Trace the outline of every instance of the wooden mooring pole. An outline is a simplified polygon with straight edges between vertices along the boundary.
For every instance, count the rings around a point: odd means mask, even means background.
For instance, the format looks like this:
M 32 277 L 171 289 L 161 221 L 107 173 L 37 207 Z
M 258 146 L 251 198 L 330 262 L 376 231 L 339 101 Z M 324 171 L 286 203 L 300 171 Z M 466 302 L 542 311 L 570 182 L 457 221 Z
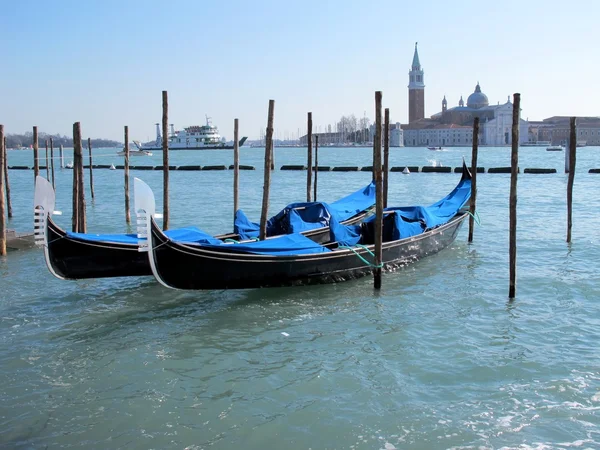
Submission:
M 509 231 L 509 298 L 514 299 L 516 292 L 516 239 L 517 217 L 517 189 L 518 167 L 519 131 L 520 107 L 520 94 L 515 92 L 513 103 L 512 143 L 511 158 L 510 208 Z
M 315 161 L 314 184 L 313 201 L 317 202 L 317 195 L 318 173 L 318 155 L 319 137 L 317 134 L 315 137 Z
M 38 156 L 39 158 L 38 143 L 38 131 L 37 126 L 33 126 L 33 148 L 34 170 L 34 186 L 35 184 L 35 180 L 36 178 L 39 174 L 39 161 Z
M 374 288 L 380 290 L 382 281 L 382 241 L 383 209 L 383 201 L 382 170 L 381 152 L 382 144 L 381 138 L 382 130 L 382 91 L 375 91 L 375 133 L 374 140 L 373 163 L 374 175 L 376 190 L 376 214 L 375 229 L 374 262 L 375 266 L 374 271 Z
M 59 148 L 59 154 L 60 164 L 60 168 L 63 169 L 65 167 L 64 162 L 63 147 L 62 143 Z
M 570 122 L 569 156 L 568 184 L 567 189 L 567 243 L 571 243 L 572 221 L 573 188 L 576 164 L 576 117 L 571 117 Z
M 6 256 L 6 239 L 7 235 L 6 230 L 5 203 L 4 185 L 5 181 L 4 175 L 5 171 L 4 172 L 5 161 L 7 154 L 4 135 L 4 125 L 0 125 L 0 168 L 3 168 L 0 171 L 0 256 Z
M 163 111 L 162 118 L 162 136 L 163 158 L 163 230 L 168 230 L 169 224 L 169 166 L 168 143 L 168 98 L 167 91 L 162 91 L 162 107 Z
M 236 213 L 239 208 L 239 141 L 239 122 L 238 118 L 234 118 L 234 149 L 233 156 L 234 160 L 233 189 L 233 217 L 235 222 Z
M 124 158 L 124 184 L 125 206 L 125 213 L 126 223 L 129 224 L 131 223 L 130 209 L 129 186 L 129 147 L 128 130 L 128 126 L 124 126 L 124 139 L 125 145 L 124 149 L 125 153 Z
M 259 236 L 260 240 L 264 240 L 267 236 L 267 221 L 271 173 L 270 166 L 271 168 L 272 148 L 273 143 L 272 141 L 274 114 L 274 100 L 269 100 L 268 117 L 268 121 L 266 130 L 265 145 L 264 179 L 263 191 L 263 195 L 260 224 L 260 232 Z
M 390 130 L 389 117 L 389 108 L 385 108 L 384 113 L 384 150 L 383 173 L 383 207 L 386 208 L 388 204 L 388 188 L 389 166 L 389 134 Z
M 86 233 L 86 212 L 84 188 L 83 169 L 81 130 L 80 122 L 76 122 L 73 126 L 74 159 L 73 166 L 73 232 Z
M 312 112 L 308 112 L 307 119 L 307 194 L 306 201 L 311 203 L 311 197 L 312 175 L 312 152 L 313 148 L 312 137 Z
M 471 176 L 472 174 L 471 185 L 470 210 L 469 225 L 468 240 L 469 244 L 473 242 L 474 223 L 474 216 L 476 209 L 476 198 L 477 192 L 476 188 L 477 172 L 478 141 L 479 127 L 480 118 L 475 116 L 473 126 L 472 153 Z
M 47 180 L 50 181 L 50 176 L 49 157 L 49 150 L 48 141 L 46 138 L 45 143 L 45 148 L 46 162 Z
M 50 138 L 50 158 L 51 170 L 52 186 L 54 190 L 55 188 L 55 167 L 54 162 L 53 143 L 53 138 Z
M 6 203 L 8 218 L 12 218 L 13 214 L 12 213 L 12 208 L 11 199 L 10 186 L 8 172 L 8 149 L 6 143 L 6 135 L 3 140 L 4 149 L 5 153 L 4 162 L 4 179 L 6 194 Z
M 94 199 L 94 195 L 93 174 L 93 164 L 92 155 L 91 138 L 88 138 L 88 143 L 89 161 L 90 181 L 91 197 L 93 201 Z

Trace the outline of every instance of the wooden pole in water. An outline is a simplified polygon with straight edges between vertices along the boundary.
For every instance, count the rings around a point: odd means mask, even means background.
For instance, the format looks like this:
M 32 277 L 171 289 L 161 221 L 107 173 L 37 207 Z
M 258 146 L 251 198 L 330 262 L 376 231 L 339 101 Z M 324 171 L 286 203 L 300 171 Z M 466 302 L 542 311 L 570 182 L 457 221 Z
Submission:
M 381 154 L 382 143 L 381 139 L 382 127 L 381 113 L 382 103 L 382 91 L 375 91 L 375 120 L 376 118 L 375 128 L 373 161 L 373 165 L 375 178 L 376 194 L 376 208 L 375 235 L 375 241 L 374 262 L 375 266 L 374 273 L 374 285 L 375 289 L 381 289 L 381 284 L 382 270 L 381 266 L 382 262 L 382 243 L 383 211 L 382 167 Z
M 317 202 L 317 195 L 318 173 L 318 155 L 319 137 L 317 134 L 315 137 L 315 163 L 314 184 L 314 190 L 313 194 L 314 199 L 313 201 Z
M 124 126 L 124 140 L 125 144 L 124 151 L 125 152 L 124 159 L 124 183 L 125 205 L 125 209 L 126 223 L 129 224 L 131 223 L 130 210 L 129 185 L 129 156 L 130 158 L 129 149 L 128 126 Z
M 306 202 L 311 202 L 311 197 L 312 175 L 312 152 L 313 148 L 312 137 L 312 112 L 308 112 L 307 117 L 307 198 Z
M 74 162 L 73 166 L 74 174 L 74 179 L 77 184 L 75 201 L 77 205 L 77 211 L 76 232 L 82 233 L 86 233 L 86 211 L 84 185 L 84 174 L 83 165 L 82 146 L 80 122 L 76 122 L 73 126 L 74 144 Z
M 35 184 L 35 179 L 39 174 L 39 163 L 38 156 L 39 158 L 38 145 L 38 131 L 37 126 L 33 126 L 33 147 L 34 169 L 34 182 Z
M 80 130 L 80 124 L 78 122 L 73 124 L 73 137 L 74 149 L 73 172 L 73 182 L 72 189 L 73 187 L 72 210 L 72 232 L 79 232 L 79 183 L 78 158 L 78 153 L 77 149 L 81 147 Z
M 474 216 L 476 209 L 476 198 L 477 192 L 476 188 L 477 170 L 478 144 L 479 124 L 480 118 L 475 116 L 473 126 L 472 155 L 471 175 L 472 173 L 471 186 L 470 211 L 469 224 L 468 242 L 473 243 L 474 220 Z
M 236 213 L 239 208 L 239 141 L 239 119 L 235 117 L 234 122 L 234 160 L 233 190 L 233 217 L 235 223 L 235 217 Z
M 90 180 L 91 196 L 92 200 L 94 199 L 94 195 L 93 176 L 93 164 L 92 155 L 91 138 L 88 138 L 88 142 L 89 162 Z
M 385 209 L 388 205 L 388 189 L 389 167 L 389 132 L 390 128 L 389 119 L 389 108 L 385 108 L 384 113 L 384 151 L 383 174 L 383 206 Z
M 567 187 L 567 211 L 568 215 L 567 222 L 567 243 L 571 243 L 572 219 L 573 188 L 576 163 L 576 117 L 571 117 L 570 122 L 569 158 L 568 186 Z
M 54 164 L 53 147 L 53 138 L 50 138 L 50 159 L 51 169 L 52 185 L 55 190 L 55 168 Z
M 260 232 L 259 236 L 260 240 L 264 240 L 267 236 L 267 220 L 269 200 L 269 195 L 271 174 L 270 165 L 271 167 L 272 148 L 273 142 L 272 143 L 274 113 L 274 100 L 269 100 L 268 118 L 268 122 L 266 130 L 265 147 L 264 178 L 262 206 L 260 224 Z
M 49 158 L 49 152 L 48 141 L 46 138 L 45 142 L 46 160 L 46 166 L 47 176 L 47 180 L 50 181 L 50 177 Z
M 163 111 L 162 120 L 162 136 L 163 158 L 163 230 L 168 230 L 169 224 L 169 168 L 168 145 L 168 98 L 167 91 L 162 91 L 162 107 Z
M 12 218 L 13 214 L 12 213 L 12 206 L 11 201 L 10 186 L 8 172 L 8 155 L 7 153 L 8 149 L 6 145 L 6 137 L 4 137 L 3 142 L 5 152 L 4 161 L 4 178 L 6 193 L 6 205 L 8 214 L 8 218 Z
M 516 239 L 517 217 L 517 187 L 518 165 L 519 131 L 520 107 L 520 94 L 515 92 L 513 103 L 512 145 L 511 158 L 511 174 L 510 195 L 509 254 L 509 274 L 510 278 L 509 287 L 509 298 L 514 299 L 516 292 Z
M 0 256 L 6 256 L 6 228 L 4 186 L 5 179 L 4 176 L 4 170 L 6 155 L 7 154 L 6 150 L 4 134 L 4 125 L 0 125 L 0 168 L 3 168 L 0 171 Z
M 59 153 L 60 165 L 61 169 L 65 167 L 64 164 L 63 146 L 62 143 L 59 148 Z

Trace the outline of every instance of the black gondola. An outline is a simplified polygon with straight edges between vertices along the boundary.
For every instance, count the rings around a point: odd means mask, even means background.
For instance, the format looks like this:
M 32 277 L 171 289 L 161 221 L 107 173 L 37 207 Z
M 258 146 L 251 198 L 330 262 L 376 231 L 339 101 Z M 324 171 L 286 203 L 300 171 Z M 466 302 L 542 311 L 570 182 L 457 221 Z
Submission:
M 153 219 L 155 205 L 153 193 L 147 185 L 136 178 L 136 208 L 141 211 L 138 220 L 146 223 L 145 238 L 140 239 L 140 246 L 148 255 L 153 274 L 163 286 L 178 289 L 227 289 L 287 286 L 336 282 L 371 274 L 373 270 L 373 221 L 367 221 L 349 228 L 332 223 L 330 231 L 332 238 L 330 243 L 318 245 L 297 234 L 251 244 L 201 245 L 174 241 L 165 236 Z M 471 175 L 463 163 L 463 174 L 459 183 L 449 195 L 428 207 L 387 208 L 384 213 L 383 245 L 382 258 L 384 270 L 390 270 L 438 252 L 452 243 L 468 213 L 464 207 L 471 195 Z M 349 243 L 346 231 L 350 232 L 357 239 Z M 335 233 L 341 228 L 342 240 Z
M 61 279 L 79 279 L 152 275 L 147 255 L 138 250 L 138 238 L 136 234 L 109 234 L 71 233 L 60 228 L 52 219 L 55 203 L 55 192 L 51 185 L 45 178 L 37 176 L 34 200 L 34 226 L 36 243 L 43 246 L 47 267 L 52 274 Z M 350 205 L 346 213 L 345 223 L 354 223 L 363 219 L 374 202 L 369 200 L 373 189 L 371 184 L 362 190 L 365 194 L 364 202 L 359 201 L 356 205 L 369 205 L 359 210 L 352 210 Z M 206 235 L 193 227 L 171 230 L 166 234 L 173 240 L 192 240 Z M 328 239 L 329 232 L 327 227 L 320 227 L 304 231 L 303 234 L 316 242 L 322 242 Z M 289 204 L 278 216 L 303 208 L 308 210 L 322 208 L 323 202 Z M 240 240 L 240 233 L 231 233 L 215 236 L 220 240 Z M 343 202 L 362 191 L 358 191 L 332 204 L 345 204 Z M 271 234 L 287 232 L 280 227 L 274 227 Z M 320 217 L 321 223 L 325 223 L 327 218 Z

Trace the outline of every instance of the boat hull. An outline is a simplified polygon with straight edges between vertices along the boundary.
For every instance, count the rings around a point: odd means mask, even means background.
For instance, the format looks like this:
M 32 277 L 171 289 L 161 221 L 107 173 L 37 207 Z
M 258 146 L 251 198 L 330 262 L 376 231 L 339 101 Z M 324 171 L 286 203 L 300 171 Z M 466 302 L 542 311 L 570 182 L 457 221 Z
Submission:
M 46 228 L 47 241 L 46 260 L 48 267 L 53 274 L 64 279 L 77 279 L 134 276 L 147 276 L 152 274 L 148 261 L 147 255 L 138 251 L 138 245 L 122 244 L 111 242 L 77 240 L 70 237 L 48 217 Z
M 149 255 L 154 265 L 154 275 L 163 285 L 178 289 L 233 289 L 288 286 L 330 283 L 356 278 L 373 274 L 372 255 L 364 248 L 337 250 L 325 253 L 297 256 L 268 256 L 233 252 L 229 249 L 210 249 L 177 243 L 168 239 L 152 220 L 151 243 L 153 250 Z M 447 247 L 454 241 L 467 214 L 463 211 L 446 224 L 416 236 L 383 244 L 382 258 L 384 271 L 390 271 L 436 253 Z M 373 252 L 373 245 L 365 247 Z
M 116 242 L 79 240 L 71 237 L 48 217 L 46 221 L 46 234 L 47 238 L 46 261 L 50 272 L 59 278 L 72 280 L 81 279 L 116 277 L 150 276 L 152 273 L 147 254 L 138 251 L 138 244 L 114 243 Z M 316 243 L 323 243 L 329 241 L 329 226 L 302 233 Z M 359 213 L 343 223 L 348 224 L 357 223 L 366 217 L 369 213 Z M 221 240 L 230 239 L 239 240 L 239 236 L 234 233 L 218 235 L 214 237 Z

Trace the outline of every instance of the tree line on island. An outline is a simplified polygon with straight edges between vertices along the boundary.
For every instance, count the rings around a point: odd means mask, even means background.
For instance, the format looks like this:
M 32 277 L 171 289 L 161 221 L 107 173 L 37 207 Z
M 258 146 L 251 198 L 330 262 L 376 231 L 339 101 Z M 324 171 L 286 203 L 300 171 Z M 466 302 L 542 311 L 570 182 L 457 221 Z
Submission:
M 27 132 L 23 134 L 8 134 L 6 137 L 6 144 L 7 148 L 16 148 L 14 149 L 29 148 L 33 145 L 33 132 Z M 64 147 L 73 147 L 73 138 L 65 135 L 55 134 L 54 135 L 43 132 L 38 132 L 38 144 L 40 148 L 45 146 L 45 140 L 49 142 L 52 137 L 54 147 L 59 147 L 61 144 Z M 91 139 L 92 148 L 119 147 L 124 145 L 117 141 L 105 139 L 97 139 Z M 85 142 L 83 147 L 87 147 L 87 142 Z

